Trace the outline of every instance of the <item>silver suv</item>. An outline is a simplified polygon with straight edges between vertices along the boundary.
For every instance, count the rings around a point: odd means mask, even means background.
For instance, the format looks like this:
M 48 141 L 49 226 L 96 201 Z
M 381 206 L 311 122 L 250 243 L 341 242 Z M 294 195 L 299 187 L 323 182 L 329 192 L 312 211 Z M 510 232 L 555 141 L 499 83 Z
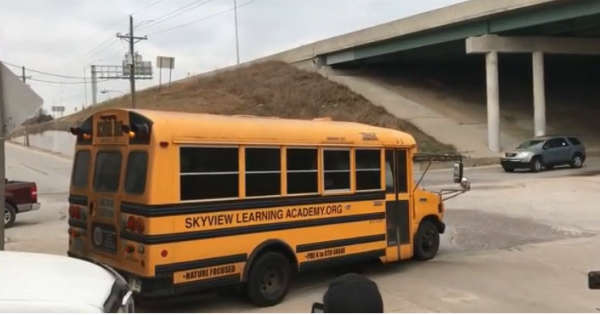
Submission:
M 501 158 L 501 164 L 506 172 L 511 172 L 517 169 L 526 168 L 536 172 L 542 171 L 544 169 L 549 169 L 559 165 L 569 165 L 574 168 L 581 168 L 585 161 L 585 147 L 577 137 L 558 136 L 550 137 L 539 137 L 528 140 L 524 142 L 513 151 L 505 153 L 505 157 Z

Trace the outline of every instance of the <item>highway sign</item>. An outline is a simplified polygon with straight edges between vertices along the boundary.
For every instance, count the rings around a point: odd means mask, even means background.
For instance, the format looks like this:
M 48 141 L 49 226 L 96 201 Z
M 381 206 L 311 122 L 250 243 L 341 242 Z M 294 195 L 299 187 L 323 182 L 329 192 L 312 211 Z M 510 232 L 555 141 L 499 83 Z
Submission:
M 61 112 L 61 113 L 65 111 L 65 106 L 52 106 L 51 111 L 54 112 Z
M 174 62 L 175 58 L 173 57 L 158 56 L 157 58 L 157 62 L 156 63 L 158 68 L 174 69 Z

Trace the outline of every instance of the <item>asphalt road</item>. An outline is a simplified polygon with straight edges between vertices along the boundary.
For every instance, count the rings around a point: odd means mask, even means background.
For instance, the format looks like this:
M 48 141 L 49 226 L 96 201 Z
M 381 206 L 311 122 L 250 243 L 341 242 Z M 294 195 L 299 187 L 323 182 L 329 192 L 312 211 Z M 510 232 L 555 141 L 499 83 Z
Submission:
M 409 261 L 385 265 L 376 264 L 353 266 L 298 275 L 288 296 L 281 305 L 265 309 L 254 308 L 238 295 L 210 293 L 155 301 L 139 309 L 150 312 L 308 312 L 313 301 L 320 301 L 328 283 L 338 275 L 350 271 L 363 273 L 377 283 L 383 296 L 386 311 L 411 312 L 595 312 L 600 305 L 600 292 L 587 290 L 587 271 L 600 268 L 600 218 L 598 214 L 597 200 L 600 190 L 600 159 L 590 158 L 586 166 L 581 170 L 563 169 L 539 173 L 504 173 L 499 166 L 466 169 L 465 175 L 473 181 L 473 191 L 446 202 L 448 231 L 443 235 L 440 253 L 434 260 L 426 262 Z M 7 230 L 7 249 L 65 254 L 67 247 L 67 194 L 71 160 L 9 144 L 7 148 L 7 176 L 12 179 L 31 180 L 38 182 L 41 210 L 18 216 L 16 226 Z M 451 182 L 450 170 L 434 170 L 428 175 L 422 186 L 435 190 Z

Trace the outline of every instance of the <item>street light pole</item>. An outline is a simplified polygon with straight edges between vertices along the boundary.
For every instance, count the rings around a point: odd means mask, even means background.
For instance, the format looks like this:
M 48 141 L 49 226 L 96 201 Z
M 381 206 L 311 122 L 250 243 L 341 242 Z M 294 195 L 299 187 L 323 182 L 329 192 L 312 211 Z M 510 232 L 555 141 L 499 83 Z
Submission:
M 239 66 L 240 62 L 239 45 L 238 25 L 237 5 L 237 0 L 233 0 L 234 4 L 234 15 L 235 31 L 236 51 L 236 57 L 237 63 Z

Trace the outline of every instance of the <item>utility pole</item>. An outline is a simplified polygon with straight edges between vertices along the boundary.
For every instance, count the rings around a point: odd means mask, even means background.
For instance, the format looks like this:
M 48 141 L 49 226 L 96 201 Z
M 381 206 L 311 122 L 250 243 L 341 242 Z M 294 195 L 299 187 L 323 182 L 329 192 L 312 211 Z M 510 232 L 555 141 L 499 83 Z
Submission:
M 91 78 L 92 98 L 92 104 L 94 107 L 97 103 L 97 76 L 96 67 L 95 65 L 91 65 Z
M 238 25 L 237 6 L 237 0 L 233 0 L 234 4 L 234 16 L 235 30 L 236 50 L 236 58 L 238 66 L 240 64 L 239 45 Z
M 84 88 L 84 102 L 82 106 L 82 110 L 86 108 L 84 107 L 87 106 L 87 85 L 86 70 L 84 66 L 83 70 Z
M 117 37 L 121 39 L 129 40 L 129 50 L 131 61 L 129 66 L 130 70 L 129 76 L 131 92 L 131 104 L 132 108 L 135 108 L 135 51 L 134 46 L 136 42 L 135 41 L 147 40 L 147 36 L 139 37 L 135 37 L 134 34 L 133 17 L 131 14 L 129 17 L 130 26 L 129 29 L 129 34 L 122 35 L 119 33 L 117 33 Z
M 26 80 L 31 78 L 31 76 L 26 76 L 26 70 L 25 66 L 22 66 L 22 79 L 23 83 L 27 84 L 26 83 Z

